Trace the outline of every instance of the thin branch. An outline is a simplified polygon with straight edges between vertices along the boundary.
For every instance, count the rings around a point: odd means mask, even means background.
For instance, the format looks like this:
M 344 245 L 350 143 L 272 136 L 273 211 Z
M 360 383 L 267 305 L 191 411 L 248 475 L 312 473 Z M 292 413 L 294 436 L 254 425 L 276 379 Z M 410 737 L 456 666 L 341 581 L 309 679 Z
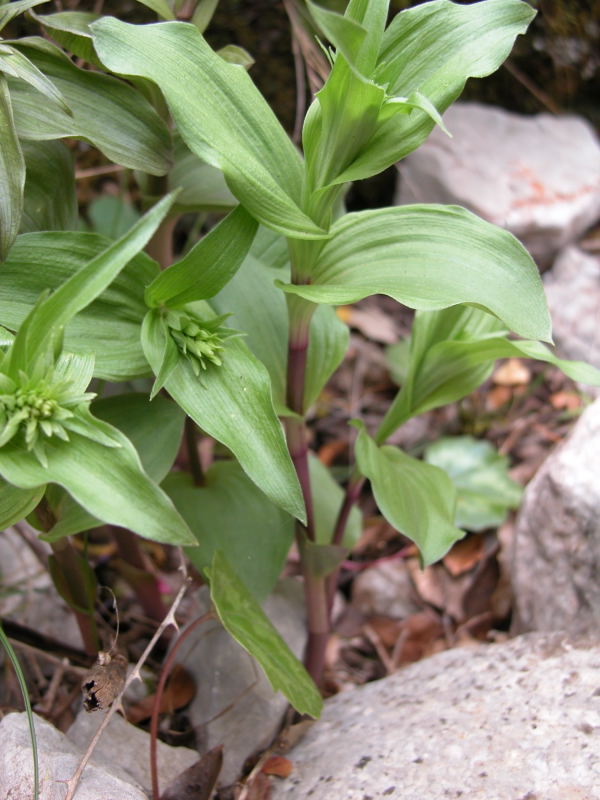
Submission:
M 113 715 L 121 706 L 122 697 L 127 689 L 135 679 L 142 680 L 141 673 L 142 667 L 165 630 L 172 625 L 178 631 L 179 627 L 175 617 L 175 612 L 180 604 L 187 589 L 192 580 L 187 576 L 177 594 L 167 614 L 159 626 L 134 668 L 125 681 L 121 691 L 106 713 L 103 720 L 87 748 L 77 769 L 72 777 L 66 782 L 68 789 L 65 800 L 73 800 L 77 786 L 92 754 L 101 736 Z

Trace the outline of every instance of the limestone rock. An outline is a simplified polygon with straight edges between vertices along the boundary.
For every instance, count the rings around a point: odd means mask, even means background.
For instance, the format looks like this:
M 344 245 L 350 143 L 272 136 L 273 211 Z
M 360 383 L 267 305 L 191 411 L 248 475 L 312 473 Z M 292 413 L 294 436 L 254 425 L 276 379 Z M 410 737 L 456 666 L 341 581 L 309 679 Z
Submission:
M 584 360 L 600 369 L 600 327 L 598 323 L 600 319 L 600 256 L 584 252 L 573 244 L 560 253 L 551 270 L 544 274 L 544 285 L 553 324 L 553 335 L 559 354 L 563 357 L 575 360 Z M 598 388 L 591 390 L 597 395 Z
M 33 797 L 33 761 L 26 713 L 10 713 L 0 721 L 0 797 L 4 800 L 23 800 Z M 65 781 L 71 778 L 78 766 L 87 742 L 81 748 L 73 743 L 64 735 L 43 719 L 35 716 L 35 724 L 40 766 L 40 800 L 62 800 L 66 793 Z M 140 786 L 116 765 L 102 765 L 93 758 L 85 769 L 74 800 L 107 800 L 111 798 L 122 800 L 147 800 L 147 796 Z
M 94 758 L 96 762 L 121 769 L 132 779 L 150 794 L 151 788 L 150 765 L 149 758 L 150 738 L 147 732 L 129 723 L 120 714 L 115 714 L 104 731 L 94 751 Z M 199 759 L 198 752 L 184 747 L 172 747 L 158 740 L 157 745 L 157 760 L 159 784 L 162 791 L 184 771 Z M 103 718 L 102 713 L 89 713 L 82 710 L 67 733 L 68 738 L 83 750 L 91 740 Z
M 528 634 L 507 643 L 446 651 L 409 666 L 387 678 L 338 695 L 326 701 L 323 715 L 299 744 L 286 755 L 293 762 L 292 776 L 274 786 L 273 800 L 334 800 L 376 800 L 448 800 L 453 797 L 474 800 L 600 800 L 600 761 L 597 756 L 597 739 L 600 734 L 600 651 L 597 640 L 569 641 L 564 634 Z
M 443 118 L 454 138 L 449 138 L 437 127 L 426 143 L 400 164 L 401 180 L 397 203 L 452 203 L 464 206 L 489 221 L 507 228 L 521 240 L 541 265 L 548 265 L 559 250 L 574 240 L 600 216 L 600 146 L 592 127 L 580 117 L 544 114 L 526 116 L 475 103 L 459 103 L 451 107 Z
M 567 441 L 549 456 L 527 488 L 517 523 L 512 557 L 511 578 L 515 599 L 518 630 L 541 630 L 600 631 L 600 479 L 600 400 L 596 400 L 579 419 Z
M 223 765 L 218 783 L 222 786 L 230 785 L 238 778 L 245 760 L 251 755 L 267 747 L 278 731 L 288 704 L 284 696 L 273 691 L 268 680 L 261 669 L 242 647 L 216 621 L 209 621 L 195 630 L 181 646 L 177 659 L 195 678 L 198 692 L 187 710 L 192 723 L 196 727 L 199 748 L 204 752 L 223 744 Z M 265 611 L 293 652 L 301 659 L 306 639 L 302 586 L 292 579 L 281 581 L 264 604 Z M 199 614 L 206 610 L 206 596 L 199 600 Z

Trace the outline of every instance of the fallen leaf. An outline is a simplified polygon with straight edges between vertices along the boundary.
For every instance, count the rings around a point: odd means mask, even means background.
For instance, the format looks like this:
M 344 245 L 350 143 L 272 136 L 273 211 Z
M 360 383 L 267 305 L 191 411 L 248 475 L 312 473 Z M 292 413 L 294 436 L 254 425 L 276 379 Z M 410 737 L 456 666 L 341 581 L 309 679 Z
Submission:
M 485 407 L 488 412 L 495 412 L 507 405 L 511 401 L 513 394 L 510 387 L 498 385 L 491 388 L 485 395 Z
M 222 766 L 223 758 L 223 746 L 221 745 L 209 751 L 190 767 L 179 775 L 167 788 L 161 795 L 160 800 L 209 800 L 212 794 Z
M 567 410 L 571 411 L 576 410 L 582 406 L 581 397 L 574 392 L 563 391 L 559 391 L 549 396 L 550 402 L 553 407 L 558 410 Z
M 187 705 L 194 698 L 196 691 L 196 684 L 191 674 L 181 665 L 176 664 L 173 669 L 163 693 L 159 713 L 170 713 Z M 137 724 L 151 716 L 156 696 L 155 694 L 151 694 L 127 708 L 127 720 L 133 724 Z
M 277 755 L 269 757 L 262 767 L 262 773 L 269 775 L 274 775 L 281 778 L 287 778 L 293 770 L 293 765 L 291 761 L 283 756 Z
M 368 307 L 359 309 L 351 306 L 346 306 L 341 314 L 338 309 L 338 315 L 345 323 L 361 332 L 368 339 L 384 344 L 393 344 L 398 341 L 399 332 L 394 319 L 374 304 Z
M 257 772 L 245 784 L 240 794 L 235 794 L 236 798 L 243 797 L 243 800 L 270 800 L 272 793 L 271 778 L 262 772 Z
M 497 385 L 506 386 L 516 386 L 530 383 L 531 377 L 531 371 L 523 363 L 520 359 L 510 358 L 495 370 L 492 377 L 493 382 Z
M 478 535 L 471 535 L 455 543 L 455 544 L 443 559 L 444 565 L 451 575 L 455 577 L 460 575 L 472 569 L 484 556 L 484 540 L 482 536 Z

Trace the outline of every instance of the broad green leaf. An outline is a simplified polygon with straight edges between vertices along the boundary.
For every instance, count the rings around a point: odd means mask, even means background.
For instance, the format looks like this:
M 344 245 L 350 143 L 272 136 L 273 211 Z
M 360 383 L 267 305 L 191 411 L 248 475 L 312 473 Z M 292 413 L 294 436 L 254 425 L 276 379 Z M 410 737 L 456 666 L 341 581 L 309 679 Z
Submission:
M 424 457 L 426 462 L 442 469 L 449 475 L 457 490 L 456 525 L 474 531 L 500 526 L 505 520 L 508 510 L 518 508 L 523 492 L 522 488 L 508 476 L 508 458 L 499 454 L 490 442 L 475 439 L 469 436 L 443 438 L 427 446 Z
M 124 267 L 147 243 L 169 210 L 173 200 L 172 196 L 168 195 L 151 209 L 122 237 L 81 268 L 42 302 L 27 332 L 25 343 L 28 364 L 33 366 L 40 355 L 47 350 L 50 335 L 68 322 L 105 290 Z M 17 374 L 22 365 L 13 358 L 9 363 L 7 374 Z M 17 352 L 13 346 L 11 355 Z
M 195 245 L 185 257 L 161 273 L 146 290 L 145 299 L 149 307 L 166 306 L 173 308 L 187 303 L 212 297 L 219 292 L 237 272 L 251 245 L 257 230 L 257 221 L 241 206 L 240 205 Z
M 302 521 L 305 517 L 304 503 L 294 468 L 290 459 L 282 430 L 272 405 L 269 376 L 264 366 L 255 358 L 240 338 L 229 338 L 225 342 L 221 366 L 211 365 L 199 377 L 195 374 L 190 360 L 181 354 L 165 383 L 165 387 L 176 402 L 202 429 L 229 448 L 235 455 L 245 472 L 272 501 Z M 170 337 L 158 311 L 150 311 L 144 321 L 142 332 L 142 342 L 145 354 L 155 374 L 160 370 L 165 347 Z M 187 307 L 201 319 L 212 319 L 215 315 L 206 302 L 198 302 Z
M 355 302 L 371 294 L 385 294 L 412 308 L 431 310 L 468 302 L 481 307 L 501 318 L 510 329 L 523 336 L 550 341 L 551 325 L 542 285 L 536 265 L 521 244 L 509 233 L 456 206 L 414 205 L 378 209 L 345 215 L 332 226 L 332 236 L 323 246 L 311 276 L 311 283 L 306 285 L 288 285 L 282 288 L 316 303 L 342 304 Z
M 22 146 L 26 168 L 23 211 L 21 221 L 20 232 L 63 230 L 76 230 L 78 226 L 77 203 L 72 152 L 61 141 L 47 141 L 33 142 L 23 141 Z
M 116 446 L 110 448 L 79 434 L 71 433 L 68 442 L 53 437 L 46 440 L 47 468 L 42 467 L 33 453 L 26 451 L 21 434 L 0 449 L 0 474 L 10 483 L 22 489 L 33 489 L 48 483 L 56 483 L 66 489 L 81 506 L 93 516 L 104 522 L 130 529 L 145 538 L 172 544 L 191 545 L 195 543 L 195 539 L 167 496 L 144 472 L 136 451 L 127 438 L 113 427 L 95 420 L 94 424 L 101 433 L 111 437 Z
M 63 96 L 53 83 L 24 55 L 15 48 L 8 45 L 0 44 L 0 72 L 6 75 L 25 82 L 42 94 L 50 101 L 56 104 L 61 110 L 70 115 L 71 111 Z
M 95 352 L 95 376 L 110 380 L 127 380 L 151 373 L 140 343 L 140 328 L 147 309 L 143 299 L 144 287 L 150 283 L 159 272 L 158 265 L 141 252 L 133 258 L 101 295 L 72 319 L 66 327 L 64 344 L 67 351 L 78 353 Z M 110 241 L 96 234 L 79 232 L 68 233 L 52 232 L 19 235 L 2 269 L 2 279 L 0 283 L 0 318 L 7 327 L 17 330 L 46 286 L 55 291 L 76 273 L 111 247 Z
M 168 0 L 136 0 L 140 3 L 154 11 L 158 16 L 165 20 L 173 20 L 175 16 L 167 1 Z
M 528 3 L 518 0 L 489 0 L 467 4 L 454 3 L 447 0 L 434 0 L 403 11 L 396 16 L 385 32 L 378 58 L 378 67 L 372 76 L 377 85 L 386 85 L 388 95 L 407 97 L 417 90 L 426 97 L 440 113 L 447 109 L 460 94 L 468 77 L 483 77 L 495 71 L 507 57 L 517 36 L 525 32 L 535 12 Z M 388 119 L 384 110 L 374 135 L 352 164 L 335 178 L 335 183 L 341 183 L 365 178 L 378 173 L 413 151 L 427 138 L 435 123 L 427 112 L 416 110 L 408 116 L 398 114 Z
M 266 367 L 271 378 L 273 400 L 277 413 L 285 413 L 286 404 L 285 393 L 288 338 L 288 314 L 284 294 L 274 286 L 275 280 L 289 280 L 290 268 L 286 243 L 283 237 L 261 228 L 240 269 L 235 276 L 211 302 L 219 313 L 233 312 L 227 324 L 246 333 L 245 341 L 255 355 Z M 330 307 L 321 306 L 316 309 L 311 322 L 310 336 L 305 383 L 304 403 L 306 408 L 314 403 L 327 381 L 341 362 L 347 349 L 349 331 Z
M 246 334 L 244 342 L 267 369 L 271 380 L 273 403 L 279 414 L 285 407 L 285 389 L 288 337 L 288 321 L 286 301 L 282 292 L 275 287 L 274 280 L 289 280 L 289 266 L 287 245 L 284 238 L 266 229 L 261 227 L 239 271 L 211 302 L 219 314 L 232 312 L 227 325 Z
M 89 63 L 97 66 L 101 66 L 94 49 L 89 25 L 100 17 L 96 13 L 84 11 L 64 11 L 47 15 L 32 14 L 33 18 L 46 29 L 55 41 L 69 52 Z
M 222 171 L 201 160 L 196 154 L 190 151 L 176 135 L 174 150 L 174 163 L 168 177 L 170 190 L 179 189 L 175 207 L 183 212 L 196 211 L 225 212 L 233 208 L 238 204 L 236 199 L 228 188 Z
M 263 611 L 255 598 L 237 576 L 222 553 L 216 551 L 208 573 L 212 600 L 222 623 L 231 636 L 259 662 L 275 691 L 280 690 L 299 713 L 318 717 L 322 709 L 322 699 L 315 685 L 302 665 L 296 658 Z
M 44 486 L 33 489 L 20 489 L 0 479 L 0 530 L 3 530 L 25 518 L 37 505 L 41 499 L 44 493 Z
M 141 215 L 130 203 L 120 197 L 104 194 L 90 202 L 87 213 L 94 231 L 110 239 L 116 239 L 124 234 L 139 220 Z
M 342 362 L 348 348 L 349 338 L 349 328 L 339 318 L 332 307 L 322 305 L 317 307 L 312 319 L 310 329 L 310 337 L 305 378 L 304 401 L 304 406 L 307 410 L 318 398 L 321 392 L 332 375 Z
M 102 398 L 93 402 L 91 409 L 95 416 L 117 428 L 126 435 L 136 449 L 144 470 L 153 481 L 160 483 L 168 473 L 176 457 L 181 442 L 184 420 L 184 415 L 172 401 L 160 395 L 151 404 L 146 395 L 133 393 Z M 58 486 L 49 487 L 47 498 L 57 522 L 44 537 L 46 541 L 54 541 L 68 535 L 72 535 L 98 526 L 102 523 L 86 511 L 66 492 Z
M 314 455 L 310 453 L 309 462 L 310 477 L 315 523 L 315 540 L 317 544 L 330 545 L 338 514 L 344 499 L 344 493 L 342 489 L 332 476 L 328 468 Z M 344 547 L 351 548 L 356 544 L 362 532 L 362 517 L 360 512 L 355 506 L 350 513 L 342 543 Z
M 95 400 L 92 404 L 91 409 L 94 415 L 122 431 L 133 444 L 139 456 L 145 471 L 158 484 L 166 477 L 176 458 L 181 442 L 185 417 L 177 405 L 164 396 L 158 396 L 151 403 L 145 394 L 133 393 L 106 397 Z
M 464 537 L 464 532 L 455 527 L 456 490 L 449 476 L 441 469 L 408 456 L 398 448 L 391 446 L 379 447 L 368 435 L 362 424 L 357 424 L 360 430 L 356 443 L 357 464 L 361 473 L 370 480 L 375 499 L 380 510 L 389 523 L 418 545 L 424 565 L 428 565 L 440 559 L 456 541 Z
M 303 143 L 310 187 L 316 189 L 338 182 L 337 177 L 357 157 L 376 130 L 378 117 L 386 96 L 385 89 L 352 69 L 344 59 L 338 57 L 326 84 L 318 93 L 305 121 L 303 131 Z
M 198 546 L 189 550 L 187 554 L 194 566 L 202 572 L 210 567 L 215 551 L 221 550 L 244 585 L 259 602 L 263 601 L 273 588 L 280 574 L 293 539 L 293 518 L 270 501 L 249 479 L 238 464 L 232 461 L 214 463 L 204 476 L 204 486 L 197 487 L 188 473 L 173 473 L 165 480 L 163 487 L 197 538 Z
M 493 367 L 493 362 L 486 361 L 475 363 L 470 359 L 459 359 L 444 364 L 439 376 L 428 369 L 428 363 L 437 360 L 435 356 L 438 347 L 449 342 L 481 342 L 491 337 L 502 336 L 506 333 L 500 320 L 488 313 L 469 306 L 459 305 L 437 311 L 418 311 L 415 316 L 411 336 L 399 344 L 388 350 L 388 362 L 393 375 L 398 358 L 404 371 L 401 390 L 396 396 L 385 417 L 378 432 L 377 441 L 382 442 L 401 424 L 412 416 L 426 410 L 427 401 L 433 402 L 432 407 L 452 402 L 468 394 L 487 379 Z M 425 377 L 431 373 L 432 383 Z
M 600 385 L 600 371 L 584 362 L 570 361 L 557 358 L 549 348 L 537 341 L 507 339 L 504 331 L 498 330 L 498 322 L 477 309 L 462 309 L 458 308 L 435 312 L 418 312 L 413 332 L 416 344 L 411 349 L 409 376 L 387 413 L 378 432 L 377 439 L 381 442 L 410 417 L 460 399 L 476 389 L 491 373 L 497 358 L 532 358 L 556 366 L 572 379 L 590 385 Z
M 35 140 L 43 140 L 70 137 L 82 138 L 99 148 L 110 160 L 127 167 L 158 175 L 164 174 L 169 166 L 169 133 L 164 123 L 149 103 L 140 93 L 122 81 L 95 71 L 78 69 L 64 53 L 45 40 L 34 37 L 11 43 L 21 51 L 56 85 L 72 111 L 71 117 L 33 89 L 20 81 L 10 80 L 16 127 L 21 138 Z
M 25 180 L 25 163 L 15 128 L 11 103 L 11 99 L 5 79 L 0 74 L 0 262 L 4 260 L 18 232 L 23 204 L 23 192 Z
M 155 25 L 133 26 L 108 17 L 92 24 L 95 45 L 103 63 L 117 73 L 142 77 L 154 81 L 164 94 L 180 134 L 187 144 L 202 160 L 222 170 L 231 190 L 252 215 L 265 225 L 293 237 L 320 238 L 326 234 L 299 208 L 303 175 L 302 160 L 272 111 L 243 68 L 224 62 L 208 45 L 193 25 L 175 22 Z
M 47 2 L 49 0 L 14 0 L 0 5 L 0 31 L 14 18 L 18 15 L 37 5 Z

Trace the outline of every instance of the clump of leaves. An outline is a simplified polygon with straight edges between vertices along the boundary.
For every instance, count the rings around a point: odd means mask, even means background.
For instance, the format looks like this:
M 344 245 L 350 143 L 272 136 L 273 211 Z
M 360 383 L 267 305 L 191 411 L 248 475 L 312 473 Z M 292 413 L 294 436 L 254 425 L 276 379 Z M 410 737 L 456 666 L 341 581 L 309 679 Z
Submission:
M 96 68 L 82 71 L 56 46 L 36 37 L 8 44 L 10 56 L 0 52 L 1 172 L 7 177 L 0 197 L 1 247 L 0 324 L 17 333 L 0 366 L 9 379 L 3 398 L 23 389 L 30 400 L 15 414 L 8 400 L 4 430 L 16 432 L 0 446 L 0 470 L 5 521 L 38 505 L 42 494 L 55 519 L 46 535 L 56 542 L 104 521 L 160 541 L 189 545 L 190 556 L 206 578 L 223 624 L 257 659 L 298 710 L 317 716 L 322 702 L 314 685 L 259 607 L 282 568 L 292 534 L 296 538 L 306 590 L 308 628 L 307 673 L 321 681 L 335 576 L 359 529 L 353 507 L 367 479 L 383 516 L 419 546 L 424 564 L 438 560 L 462 535 L 456 484 L 442 467 L 410 456 L 386 440 L 410 418 L 468 394 L 486 379 L 496 359 L 514 355 L 552 362 L 579 381 L 600 384 L 600 373 L 584 364 L 560 361 L 543 342 L 551 342 L 550 320 L 537 267 L 516 238 L 457 206 L 417 205 L 344 213 L 344 186 L 385 170 L 423 143 L 470 78 L 488 75 L 500 66 L 535 14 L 524 0 L 489 0 L 465 5 L 436 0 L 400 12 L 388 23 L 389 0 L 350 0 L 341 15 L 307 0 L 307 9 L 326 40 L 330 74 L 305 114 L 300 154 L 249 77 L 247 59 L 233 49 L 219 54 L 204 40 L 205 13 L 179 23 L 169 2 L 151 4 L 164 21 L 142 26 L 73 12 L 35 17 L 54 39 Z M 332 308 L 380 292 L 417 311 L 410 342 L 405 344 L 401 387 L 377 431 L 356 420 L 355 467 L 344 490 L 308 455 L 307 413 L 345 354 L 349 333 Z M 116 241 L 73 229 L 74 173 L 60 138 L 84 138 L 116 163 L 136 171 L 148 205 L 156 199 L 157 185 L 172 191 Z M 190 474 L 168 473 L 181 440 L 183 414 L 187 415 L 190 462 L 194 465 L 194 425 L 226 447 L 232 461 Z M 230 212 L 178 260 L 173 255 L 171 232 L 181 213 Z M 92 377 L 121 385 L 107 421 L 89 412 L 87 386 Z M 148 401 L 122 393 L 122 382 L 147 378 Z M 62 211 L 51 218 L 41 212 L 53 189 L 60 186 Z M 152 398 L 164 408 L 164 424 L 157 426 Z M 61 363 L 78 364 L 58 380 Z M 161 262 L 140 253 L 152 237 L 150 250 Z M 43 162 L 33 156 L 38 145 L 47 153 Z M 162 458 L 155 450 L 160 427 Z

